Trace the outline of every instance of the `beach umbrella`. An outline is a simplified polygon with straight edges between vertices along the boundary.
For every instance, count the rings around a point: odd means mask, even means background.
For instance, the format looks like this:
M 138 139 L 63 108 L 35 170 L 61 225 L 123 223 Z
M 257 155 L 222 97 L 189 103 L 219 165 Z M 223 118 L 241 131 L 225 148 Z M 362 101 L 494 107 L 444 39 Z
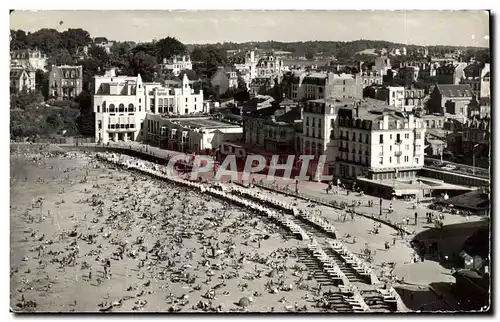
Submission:
M 242 297 L 238 302 L 234 303 L 236 305 L 240 307 L 245 308 L 249 306 L 253 301 L 253 298 L 251 297 Z

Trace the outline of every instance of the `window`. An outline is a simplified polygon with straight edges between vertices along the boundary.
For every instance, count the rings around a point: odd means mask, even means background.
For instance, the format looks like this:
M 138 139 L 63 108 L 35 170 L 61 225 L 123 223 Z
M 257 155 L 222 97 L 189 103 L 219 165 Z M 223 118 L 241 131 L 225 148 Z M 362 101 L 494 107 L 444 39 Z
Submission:
M 392 163 L 392 157 L 389 157 L 389 163 Z
M 309 126 L 309 117 L 306 117 L 306 126 Z
M 97 109 L 97 113 L 100 113 L 100 107 L 98 104 Z
M 418 158 L 415 158 L 415 161 L 418 165 L 419 159 Z
M 369 138 L 368 134 L 365 134 L 365 143 L 368 144 L 369 142 Z
M 343 139 L 343 132 L 341 129 L 340 134 L 340 138 Z
M 383 163 L 383 157 L 380 157 L 379 160 L 379 164 L 382 165 Z
M 139 98 L 139 103 L 141 103 L 141 98 Z M 140 88 L 140 85 L 139 86 Z
M 418 132 L 416 134 L 416 139 L 421 139 L 421 134 L 422 133 Z
M 405 139 L 409 139 L 410 138 L 410 134 L 409 133 L 405 133 Z
M 415 149 L 418 153 L 420 151 L 421 147 L 421 145 L 415 145 Z
M 404 162 L 409 162 L 409 157 L 407 156 L 404 157 Z
M 397 142 L 401 142 L 400 134 L 397 134 L 396 139 Z
M 101 130 L 102 128 L 102 121 L 99 120 L 98 123 L 98 129 Z
M 383 144 L 383 134 L 380 134 L 379 139 L 379 143 L 382 144 Z
M 353 132 L 352 139 L 352 141 L 356 141 L 356 134 L 357 133 Z
M 408 151 L 409 151 L 410 147 L 410 145 L 408 144 L 405 145 L 405 150 Z
M 390 149 L 388 150 L 392 151 L 392 145 L 390 145 Z
M 185 114 L 188 114 L 188 109 L 186 107 L 185 112 Z
M 186 104 L 188 102 L 188 98 L 186 96 L 185 100 Z
M 390 140 L 392 140 L 392 134 L 390 134 Z

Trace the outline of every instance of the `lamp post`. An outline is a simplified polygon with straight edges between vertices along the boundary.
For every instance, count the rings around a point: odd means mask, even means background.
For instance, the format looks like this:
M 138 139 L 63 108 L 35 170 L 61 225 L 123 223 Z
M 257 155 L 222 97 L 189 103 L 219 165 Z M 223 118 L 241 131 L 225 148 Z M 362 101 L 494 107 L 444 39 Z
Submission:
M 475 148 L 480 144 L 475 144 L 473 147 L 472 151 L 473 153 L 473 161 L 472 170 L 474 176 L 475 173 Z

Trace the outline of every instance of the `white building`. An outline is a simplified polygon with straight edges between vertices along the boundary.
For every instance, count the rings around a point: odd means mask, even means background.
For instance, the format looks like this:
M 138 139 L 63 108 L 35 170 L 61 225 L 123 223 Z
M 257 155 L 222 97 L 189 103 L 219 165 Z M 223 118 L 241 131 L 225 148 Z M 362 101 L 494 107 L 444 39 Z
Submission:
M 338 153 L 336 157 L 336 176 L 340 178 L 354 179 L 362 177 L 372 180 L 379 180 L 400 178 L 411 179 L 416 177 L 417 171 L 424 166 L 424 152 L 425 146 L 424 142 L 426 129 L 425 124 L 421 119 L 410 114 L 392 109 L 387 106 L 377 106 L 364 102 L 346 107 L 341 107 L 338 112 L 336 132 L 339 140 Z
M 146 112 L 154 114 L 187 115 L 191 114 L 208 113 L 209 111 L 204 108 L 203 99 L 203 90 L 195 91 L 190 85 L 190 81 L 185 73 L 179 88 L 177 87 L 166 86 L 158 83 L 147 85 L 147 90 L 145 93 L 145 100 Z
M 403 109 L 405 104 L 405 88 L 403 87 L 394 87 L 390 86 L 392 87 L 387 87 L 388 92 L 387 103 L 391 106 L 397 107 L 398 108 Z
M 143 135 L 142 128 L 143 121 L 146 117 L 146 112 L 144 86 L 140 75 L 136 76 L 116 76 L 114 70 L 109 70 L 102 76 L 95 76 L 92 100 L 93 108 L 96 116 L 95 121 L 95 138 L 97 142 L 107 143 L 110 139 L 114 141 L 119 141 L 136 140 Z
M 162 70 L 168 71 L 172 72 L 175 76 L 179 76 L 180 72 L 183 70 L 192 70 L 192 62 L 190 58 L 190 56 L 186 55 L 182 56 L 175 56 L 171 59 L 167 59 L 165 58 L 163 59 L 163 63 L 161 65 Z
M 253 79 L 257 77 L 256 69 L 257 63 L 257 58 L 254 51 L 248 51 L 245 55 L 245 62 L 242 64 L 236 64 L 234 65 L 235 69 L 241 73 L 248 75 L 247 79 L 244 80 L 246 81 L 248 85 Z
M 487 98 L 489 102 L 491 96 L 490 87 L 490 64 L 486 63 L 484 67 L 481 71 L 480 92 L 480 98 Z
M 320 154 L 326 156 L 323 175 L 332 175 L 337 178 L 354 180 L 358 177 L 362 177 L 372 180 L 389 179 L 396 175 L 401 178 L 415 178 L 417 170 L 423 168 L 424 160 L 424 141 L 426 128 L 423 121 L 411 114 L 407 114 L 390 107 L 385 103 L 371 99 L 365 100 L 345 99 L 341 100 L 316 100 L 308 101 L 303 111 L 302 155 L 312 155 L 316 158 L 309 163 L 308 175 L 317 179 L 316 169 Z
M 273 54 L 261 57 L 257 63 L 256 68 L 256 77 L 275 77 L 282 74 L 285 70 L 282 59 L 277 57 Z
M 203 94 L 201 90 L 197 92 L 190 87 L 188 78 L 185 74 L 180 87 L 169 87 L 159 83 L 143 83 L 141 76 L 116 76 L 114 70 L 109 70 L 102 76 L 94 76 L 93 107 L 96 117 L 95 129 L 96 141 L 108 142 L 110 139 L 114 141 L 123 141 L 143 139 L 145 135 L 143 122 L 146 118 L 146 114 L 166 114 L 180 116 L 194 114 L 208 113 L 208 107 L 203 102 Z
M 148 113 L 146 120 L 147 141 L 164 149 L 189 153 L 205 154 L 220 148 L 225 141 L 241 140 L 243 133 L 243 127 L 237 122 L 218 120 L 208 117 L 172 118 L 168 118 L 161 115 Z
M 35 79 L 35 70 L 27 68 L 20 66 L 11 66 L 10 71 L 10 94 L 16 94 L 24 90 L 31 92 L 35 91 L 36 80 Z
M 386 56 L 376 57 L 374 66 L 372 68 L 373 71 L 375 71 L 379 72 L 381 76 L 387 75 L 387 71 L 391 69 L 392 68 L 390 60 L 390 58 Z
M 313 160 L 309 162 L 308 174 L 314 178 L 320 173 L 316 173 L 318 161 L 321 155 L 326 155 L 326 164 L 322 174 L 328 175 L 332 175 L 334 172 L 335 156 L 337 148 L 337 143 L 335 135 L 333 131 L 337 116 L 338 102 L 334 100 L 317 99 L 308 101 L 303 110 L 303 130 L 300 141 L 302 145 L 301 152 L 302 155 L 310 155 L 315 156 Z
M 46 67 L 47 65 L 47 55 L 43 54 L 38 50 L 24 49 L 26 50 L 15 50 L 11 51 L 10 55 L 11 59 L 11 65 L 20 66 L 28 69 L 39 70 L 47 71 Z

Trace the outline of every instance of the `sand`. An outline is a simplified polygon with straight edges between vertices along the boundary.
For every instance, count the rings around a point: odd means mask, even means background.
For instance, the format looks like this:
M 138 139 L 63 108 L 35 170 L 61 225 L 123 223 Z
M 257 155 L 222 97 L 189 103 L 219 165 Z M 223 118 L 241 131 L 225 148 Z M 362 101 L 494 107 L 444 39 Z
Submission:
M 11 308 L 15 311 L 57 312 L 138 311 L 152 312 L 179 311 L 235 311 L 246 310 L 254 312 L 287 311 L 322 311 L 315 306 L 318 282 L 298 257 L 304 255 L 299 242 L 280 228 L 254 213 L 192 191 L 134 173 L 104 165 L 81 153 L 68 153 L 64 156 L 47 155 L 47 148 L 40 153 L 38 147 L 24 146 L 11 152 Z M 253 300 L 245 309 L 235 304 L 245 297 Z

